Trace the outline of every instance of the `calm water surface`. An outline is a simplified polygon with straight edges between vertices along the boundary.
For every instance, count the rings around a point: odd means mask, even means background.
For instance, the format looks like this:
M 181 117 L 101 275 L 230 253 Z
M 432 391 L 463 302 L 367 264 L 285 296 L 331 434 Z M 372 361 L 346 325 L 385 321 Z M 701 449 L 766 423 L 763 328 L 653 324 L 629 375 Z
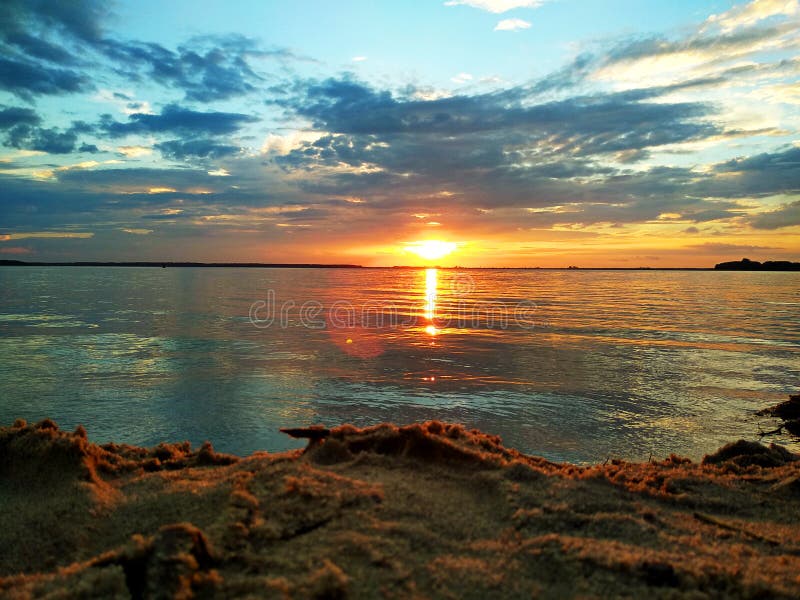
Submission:
M 167 440 L 212 441 L 218 450 L 240 454 L 298 446 L 276 429 L 311 424 L 407 422 L 435 419 L 459 422 L 501 435 L 507 445 L 556 460 L 595 461 L 611 456 L 640 460 L 673 452 L 697 458 L 732 439 L 757 439 L 759 425 L 771 425 L 753 413 L 796 392 L 800 378 L 800 273 L 621 271 L 322 269 L 5 268 L 0 268 L 0 424 L 51 417 L 64 428 L 84 424 L 93 440 L 150 445 Z M 800 451 L 789 437 L 775 440 Z

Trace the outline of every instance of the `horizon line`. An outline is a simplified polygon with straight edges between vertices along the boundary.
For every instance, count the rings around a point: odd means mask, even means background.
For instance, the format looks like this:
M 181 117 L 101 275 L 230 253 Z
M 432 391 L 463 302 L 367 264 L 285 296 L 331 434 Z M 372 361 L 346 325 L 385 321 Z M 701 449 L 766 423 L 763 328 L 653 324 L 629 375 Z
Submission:
M 717 268 L 721 265 L 740 263 L 744 261 L 733 261 L 706 267 L 666 267 L 662 266 L 614 267 L 583 267 L 572 265 L 564 267 L 520 266 L 463 266 L 417 265 L 366 266 L 358 264 L 338 263 L 302 263 L 226 262 L 175 261 L 24 261 L 12 259 L 0 259 L 0 266 L 95 267 L 194 268 L 326 268 L 349 269 L 428 269 L 432 268 L 446 270 L 533 270 L 636 271 L 644 270 L 665 271 L 703 271 L 736 270 L 734 269 Z M 765 261 L 765 263 L 786 263 L 794 268 L 786 270 L 797 270 L 800 264 L 787 261 Z M 740 269 L 744 270 L 761 270 L 759 269 Z

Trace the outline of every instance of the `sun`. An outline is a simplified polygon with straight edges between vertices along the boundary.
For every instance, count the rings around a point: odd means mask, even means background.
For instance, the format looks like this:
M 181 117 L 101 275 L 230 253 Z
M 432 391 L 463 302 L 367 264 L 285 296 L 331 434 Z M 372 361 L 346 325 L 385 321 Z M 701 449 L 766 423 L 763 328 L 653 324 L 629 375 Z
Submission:
M 435 260 L 441 258 L 450 254 L 457 248 L 457 244 L 453 242 L 448 242 L 437 240 L 427 240 L 425 241 L 418 241 L 409 243 L 406 249 L 426 260 Z

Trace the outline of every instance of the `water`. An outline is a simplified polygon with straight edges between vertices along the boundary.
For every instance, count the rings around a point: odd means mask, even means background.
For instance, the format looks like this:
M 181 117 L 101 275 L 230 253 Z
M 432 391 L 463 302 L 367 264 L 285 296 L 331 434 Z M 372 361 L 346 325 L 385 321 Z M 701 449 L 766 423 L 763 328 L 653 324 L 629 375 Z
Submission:
M 640 460 L 675 453 L 697 458 L 736 438 L 757 439 L 759 424 L 770 425 L 753 412 L 797 392 L 800 375 L 800 273 L 620 271 L 319 269 L 29 268 L 0 268 L 0 424 L 51 417 L 63 427 L 87 426 L 91 439 L 144 445 L 187 439 L 196 444 L 209 438 L 219 450 L 238 454 L 298 447 L 277 428 L 313 424 L 408 422 L 435 419 L 454 421 L 501 435 L 506 445 L 557 460 L 596 461 L 612 456 Z M 798 452 L 800 446 L 789 437 L 772 438 Z

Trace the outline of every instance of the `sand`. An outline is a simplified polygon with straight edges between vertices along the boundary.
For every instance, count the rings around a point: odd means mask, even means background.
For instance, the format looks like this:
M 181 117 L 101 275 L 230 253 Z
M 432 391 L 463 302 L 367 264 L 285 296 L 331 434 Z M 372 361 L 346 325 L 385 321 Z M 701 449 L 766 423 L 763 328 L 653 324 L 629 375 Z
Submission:
M 504 448 L 497 437 L 437 421 L 401 427 L 386 425 L 363 429 L 344 426 L 320 433 L 306 450 L 241 458 L 217 454 L 209 444 L 194 451 L 188 444 L 162 445 L 150 449 L 89 443 L 85 431 L 63 432 L 50 420 L 30 426 L 21 421 L 0 430 L 0 596 L 5 598 L 72 597 L 132 598 L 309 598 L 384 597 L 388 598 L 741 597 L 799 598 L 800 592 L 800 459 L 778 447 L 738 441 L 697 463 L 673 456 L 658 462 L 635 464 L 617 461 L 586 467 L 554 463 Z

